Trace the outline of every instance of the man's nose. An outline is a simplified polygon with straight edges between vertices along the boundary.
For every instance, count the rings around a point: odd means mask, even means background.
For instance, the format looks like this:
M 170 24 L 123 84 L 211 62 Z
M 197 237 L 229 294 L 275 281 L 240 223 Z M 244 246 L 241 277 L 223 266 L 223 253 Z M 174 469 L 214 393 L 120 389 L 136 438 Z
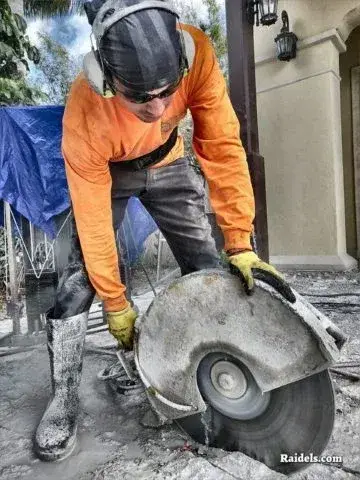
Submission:
M 156 99 L 151 100 L 147 105 L 147 109 L 148 113 L 154 116 L 160 117 L 164 113 L 166 106 L 164 99 L 154 98 Z

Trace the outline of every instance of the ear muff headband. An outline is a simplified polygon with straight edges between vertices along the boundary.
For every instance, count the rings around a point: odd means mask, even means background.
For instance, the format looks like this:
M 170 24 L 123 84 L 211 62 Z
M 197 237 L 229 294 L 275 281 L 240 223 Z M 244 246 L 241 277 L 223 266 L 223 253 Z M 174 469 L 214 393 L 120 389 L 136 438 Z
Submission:
M 97 13 L 92 26 L 92 32 L 95 38 L 98 49 L 102 39 L 106 32 L 117 22 L 127 16 L 136 12 L 152 8 L 165 10 L 179 18 L 178 14 L 167 2 L 158 0 L 146 0 L 135 5 L 124 7 L 122 0 L 107 0 L 102 6 Z

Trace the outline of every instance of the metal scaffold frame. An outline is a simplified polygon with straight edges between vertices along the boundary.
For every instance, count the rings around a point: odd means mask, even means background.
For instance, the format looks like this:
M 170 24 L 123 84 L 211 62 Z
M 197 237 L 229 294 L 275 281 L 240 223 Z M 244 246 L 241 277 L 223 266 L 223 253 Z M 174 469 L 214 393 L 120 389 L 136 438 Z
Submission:
M 2 260 L 4 264 L 4 280 L 6 291 L 7 312 L 12 321 L 13 325 L 12 336 L 18 338 L 22 337 L 20 320 L 23 308 L 23 304 L 20 300 L 21 289 L 25 284 L 25 278 L 28 273 L 26 263 L 30 268 L 30 272 L 36 280 L 40 280 L 45 273 L 55 273 L 55 259 L 54 246 L 60 234 L 70 217 L 70 212 L 60 226 L 55 238 L 51 242 L 45 232 L 40 232 L 40 239 L 36 238 L 34 225 L 29 222 L 29 237 L 30 245 L 26 244 L 22 230 L 16 217 L 13 209 L 10 204 L 4 201 L 4 256 Z M 37 332 L 42 328 L 38 325 Z M 30 323 L 28 318 L 28 332 Z

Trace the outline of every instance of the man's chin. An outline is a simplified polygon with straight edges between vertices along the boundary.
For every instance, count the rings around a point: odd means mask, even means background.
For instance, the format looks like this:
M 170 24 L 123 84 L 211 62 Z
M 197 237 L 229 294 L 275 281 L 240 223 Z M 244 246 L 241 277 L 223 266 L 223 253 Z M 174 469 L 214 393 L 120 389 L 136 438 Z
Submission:
M 159 120 L 162 117 L 157 117 L 145 115 L 137 115 L 139 119 L 145 123 L 153 123 Z

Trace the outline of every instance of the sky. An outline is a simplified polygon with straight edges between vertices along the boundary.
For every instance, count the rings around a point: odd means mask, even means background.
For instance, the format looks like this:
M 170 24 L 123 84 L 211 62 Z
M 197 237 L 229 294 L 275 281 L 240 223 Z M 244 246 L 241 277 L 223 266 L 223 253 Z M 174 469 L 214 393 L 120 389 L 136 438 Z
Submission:
M 40 19 L 28 21 L 28 26 L 27 33 L 31 41 L 36 46 L 38 42 L 37 32 L 43 32 L 49 34 L 52 38 L 66 47 L 71 55 L 77 56 L 82 55 L 89 51 L 91 49 L 90 38 L 91 28 L 87 21 L 87 17 L 84 15 L 72 15 L 72 16 L 53 18 L 54 19 Z
M 55 40 L 60 43 L 68 49 L 70 54 L 76 56 L 85 54 L 91 49 L 90 38 L 91 29 L 87 21 L 86 15 L 72 15 L 65 17 L 59 17 L 51 19 L 39 19 L 33 20 L 27 19 L 28 25 L 27 32 L 31 41 L 35 46 L 38 42 L 37 35 L 40 31 L 49 34 Z M 201 0 L 180 0 L 182 5 L 193 5 L 201 19 L 207 20 L 206 9 Z M 225 0 L 218 0 L 219 6 L 224 6 Z

